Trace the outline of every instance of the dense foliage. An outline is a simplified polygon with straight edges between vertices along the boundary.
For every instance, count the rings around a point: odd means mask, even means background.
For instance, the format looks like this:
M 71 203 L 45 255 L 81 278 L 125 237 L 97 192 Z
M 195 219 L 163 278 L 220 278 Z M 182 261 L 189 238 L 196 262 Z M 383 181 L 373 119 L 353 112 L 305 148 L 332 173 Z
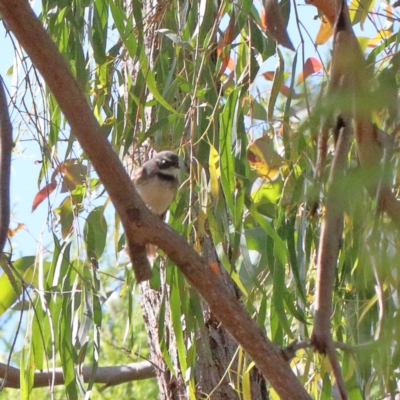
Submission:
M 321 191 L 314 178 L 317 156 L 317 137 L 321 120 L 331 105 L 325 101 L 330 62 L 331 30 L 325 19 L 312 22 L 322 29 L 310 39 L 302 20 L 317 12 L 286 0 L 280 1 L 280 11 L 296 52 L 278 46 L 266 26 L 265 6 L 247 1 L 158 2 L 150 20 L 142 13 L 142 3 L 133 0 L 131 13 L 122 0 L 42 0 L 39 17 L 85 91 L 92 108 L 115 151 L 124 159 L 146 147 L 175 150 L 187 168 L 182 171 L 180 190 L 170 210 L 168 223 L 200 251 L 203 235 L 211 235 L 218 257 L 236 284 L 246 308 L 275 344 L 286 346 L 296 339 L 308 340 L 312 331 L 318 243 L 333 145 L 330 141 Z M 7 322 L 22 319 L 17 347 L 8 348 L 16 365 L 21 368 L 21 389 L 25 398 L 33 393 L 32 372 L 56 365 L 63 368 L 66 384 L 64 388 L 70 399 L 93 389 L 93 382 L 83 383 L 74 371 L 75 366 L 127 363 L 148 356 L 142 325 L 138 327 L 138 298 L 133 274 L 124 251 L 124 238 L 119 221 L 96 174 L 67 125 L 57 103 L 14 40 L 15 60 L 8 72 L 14 77 L 11 95 L 15 148 L 23 153 L 28 137 L 41 152 L 38 193 L 29 193 L 36 213 L 47 207 L 48 232 L 39 240 L 36 254 L 23 252 L 20 258 L 12 254 L 20 236 L 15 218 L 10 231 L 11 268 L 0 277 L 0 310 Z M 348 169 L 341 186 L 345 208 L 345 224 L 336 274 L 331 321 L 334 340 L 362 347 L 337 352 L 350 399 L 380 398 L 398 391 L 400 350 L 399 296 L 399 235 L 389 218 L 378 212 L 376 199 L 364 189 L 370 172 L 359 168 L 355 146 L 348 155 Z M 364 103 L 373 110 L 373 123 L 396 139 L 399 125 L 398 108 L 399 62 L 395 55 L 399 50 L 399 11 L 372 1 L 353 1 L 349 12 L 363 51 L 374 76 L 367 84 L 371 95 Z M 179 361 L 191 394 L 195 388 L 196 335 L 202 324 L 200 301 L 175 267 L 161 254 L 155 262 L 151 286 L 170 285 L 170 313 Z M 329 363 L 309 348 L 299 350 L 291 363 L 299 379 L 315 398 L 330 399 L 333 380 Z M 253 364 L 238 349 L 237 371 L 226 371 L 242 399 L 248 395 L 246 382 Z M 391 147 L 379 173 L 397 189 L 398 154 Z M 145 382 L 141 392 L 127 393 L 132 389 L 108 388 L 101 395 L 105 397 L 154 398 L 154 387 Z M 150 62 L 145 51 L 147 33 L 153 32 L 153 46 L 158 50 L 154 61 Z M 165 339 L 161 323 L 159 335 L 167 365 L 172 368 Z M 157 122 L 147 129 L 144 121 L 149 106 Z M 168 263 L 165 281 L 157 274 L 163 264 Z M 136 77 L 127 74 L 127 63 L 136 65 Z M 20 307 L 9 309 L 18 299 Z M 314 208 L 316 195 L 320 206 Z

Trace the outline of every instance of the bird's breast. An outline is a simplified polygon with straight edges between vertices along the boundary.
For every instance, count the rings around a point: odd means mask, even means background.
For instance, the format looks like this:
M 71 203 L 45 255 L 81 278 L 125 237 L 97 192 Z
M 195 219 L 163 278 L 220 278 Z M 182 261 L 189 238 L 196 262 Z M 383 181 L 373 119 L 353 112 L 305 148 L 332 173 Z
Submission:
M 179 183 L 175 180 L 166 180 L 155 177 L 144 182 L 136 186 L 136 187 L 142 199 L 147 206 L 155 213 L 159 215 L 164 214 L 173 200 Z

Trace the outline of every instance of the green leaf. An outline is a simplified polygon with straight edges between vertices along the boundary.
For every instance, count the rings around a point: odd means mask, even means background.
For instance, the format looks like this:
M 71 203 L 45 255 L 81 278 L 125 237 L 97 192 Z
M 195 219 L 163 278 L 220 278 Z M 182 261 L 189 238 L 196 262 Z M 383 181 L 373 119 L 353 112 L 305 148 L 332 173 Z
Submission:
M 20 372 L 21 397 L 21 399 L 25 400 L 29 400 L 33 388 L 34 380 L 35 365 L 33 352 L 31 351 L 31 347 L 28 347 L 24 346 L 21 353 Z
M 55 249 L 53 254 L 53 258 L 49 272 L 47 275 L 46 283 L 46 287 L 50 289 L 53 288 L 61 288 L 62 283 L 70 267 L 70 253 L 72 242 L 65 242 L 61 245 L 57 237 L 53 234 L 54 245 L 55 243 Z
M 57 102 L 54 97 L 50 92 L 49 95 L 49 110 L 51 117 L 50 131 L 49 138 L 49 146 L 53 146 L 57 145 L 58 140 L 58 136 L 61 128 L 61 110 Z
M 275 106 L 279 93 L 281 86 L 284 81 L 284 62 L 283 57 L 278 47 L 276 49 L 276 53 L 278 61 L 274 76 L 274 78 L 269 99 L 267 108 L 268 110 L 267 117 L 270 122 L 273 118 L 273 115 Z
M 32 323 L 32 333 L 31 350 L 34 355 L 36 369 L 43 370 L 44 364 L 43 362 L 44 358 L 44 351 L 46 348 L 47 343 L 44 334 L 44 325 L 46 322 L 46 314 L 40 307 L 40 301 L 36 301 L 36 309 L 35 316 Z M 47 323 L 48 326 L 48 320 Z
M 185 345 L 184 336 L 181 319 L 182 315 L 181 304 L 181 300 L 179 292 L 179 271 L 175 268 L 174 280 L 171 285 L 171 292 L 170 299 L 171 313 L 172 323 L 174 331 L 176 338 L 176 343 L 178 354 L 182 374 L 185 378 L 187 367 L 186 349 Z
M 297 257 L 295 241 L 295 226 L 296 220 L 293 218 L 287 222 L 287 245 L 289 256 L 291 269 L 293 273 L 296 283 L 297 288 L 301 297 L 302 301 L 306 302 L 306 297 L 303 285 L 303 281 L 300 277 L 300 273 L 299 268 L 297 261 Z
M 122 41 L 128 52 L 131 58 L 135 58 L 138 46 L 133 28 L 133 25 L 131 19 L 126 19 L 123 9 L 122 5 L 118 6 L 112 1 L 109 2 L 111 12 L 113 19 Z
M 267 233 L 272 239 L 274 244 L 274 253 L 277 257 L 279 261 L 282 265 L 287 265 L 287 251 L 285 243 L 274 229 L 266 219 L 266 218 L 262 216 L 256 211 L 251 208 L 251 213 L 257 222 Z
M 59 332 L 60 326 L 59 321 L 60 323 L 60 316 L 62 312 L 63 303 L 63 299 L 62 296 L 58 295 L 54 295 L 49 303 L 50 314 L 51 316 L 52 321 L 51 322 L 53 326 L 54 332 L 55 348 L 59 350 L 60 344 L 60 336 Z M 48 337 L 50 333 L 51 332 L 48 332 Z M 45 342 L 48 343 L 50 342 Z
M 253 200 L 254 204 L 258 205 L 262 204 L 271 203 L 276 203 L 280 199 L 282 191 L 282 186 L 283 184 L 281 179 L 277 179 L 273 181 L 264 180 L 260 181 L 261 184 L 254 187 L 251 196 Z
M 320 400 L 330 400 L 332 399 L 332 395 L 331 390 L 332 392 L 332 386 L 330 380 L 330 375 L 327 373 L 325 373 L 323 377 L 323 381 L 322 386 Z
M 60 313 L 60 318 L 59 322 L 60 326 L 59 332 L 60 336 L 60 348 L 59 346 L 61 364 L 62 366 L 66 392 L 69 399 L 78 399 L 78 391 L 75 379 L 75 372 L 74 365 L 77 361 L 77 354 L 73 347 L 72 328 L 71 330 L 72 325 L 70 303 L 70 298 L 66 296 L 63 297 L 62 313 Z
M 307 323 L 307 321 L 303 311 L 301 309 L 297 309 L 294 304 L 295 299 L 294 298 L 294 293 L 287 290 L 285 290 L 282 295 L 285 304 L 291 315 L 297 319 L 299 321 L 305 324 Z
M 163 357 L 163 359 L 172 375 L 176 374 L 171 358 L 169 354 L 169 350 L 167 346 L 167 342 L 169 341 L 169 337 L 166 337 L 167 332 L 164 328 L 165 324 L 165 297 L 162 300 L 158 317 L 158 331 L 160 347 Z
M 21 277 L 28 283 L 37 284 L 37 277 L 35 267 L 35 256 L 27 256 L 15 260 L 12 264 L 13 268 L 9 268 L 9 273 L 13 274 L 9 278 L 5 272 L 0 277 L 0 315 L 1 315 L 12 306 L 13 303 L 17 300 L 21 293 Z M 43 266 L 44 268 L 44 273 L 46 273 L 50 267 L 50 263 L 44 262 Z M 13 283 L 10 282 L 10 278 L 13 279 Z
M 266 328 L 265 327 L 267 311 L 267 297 L 265 296 L 263 296 L 261 300 L 260 306 L 257 313 L 257 325 L 262 329 Z
M 280 265 L 277 263 L 274 268 L 273 273 L 273 300 L 276 312 L 280 323 L 282 328 L 288 336 L 292 339 L 294 338 L 289 321 L 286 314 L 284 304 L 284 293 L 286 292 L 285 275 L 285 269 L 284 265 Z
M 220 141 L 219 146 L 221 182 L 229 210 L 233 213 L 235 208 L 234 205 L 233 194 L 235 190 L 234 156 L 232 158 L 232 138 L 236 119 L 235 114 L 238 98 L 240 88 L 238 88 L 229 95 L 220 119 L 221 130 L 219 135 Z
M 138 135 L 138 146 L 142 143 L 147 139 L 155 134 L 158 130 L 163 129 L 164 129 L 169 126 L 172 126 L 173 124 L 179 117 L 177 114 L 173 114 L 161 119 L 150 126 L 149 128 L 144 134 Z
M 375 3 L 375 0 L 356 0 L 358 1 L 353 1 L 350 6 L 350 15 L 353 14 L 352 23 L 354 25 L 360 22 L 361 28 L 363 31 L 363 26 L 366 19 L 368 15 L 368 13 L 373 7 Z
M 84 229 L 84 237 L 88 258 L 90 259 L 93 257 L 98 260 L 102 255 L 104 251 L 106 245 L 107 233 L 107 223 L 104 217 L 104 206 L 99 206 L 94 209 L 89 215 L 86 220 L 86 223 Z
M 376 61 L 375 60 L 378 55 L 392 44 L 394 43 L 398 43 L 400 40 L 400 31 L 391 36 L 390 38 L 384 40 L 383 43 L 373 49 L 369 54 L 367 58 L 367 64 L 372 64 Z
M 104 0 L 95 0 L 93 10 L 93 23 L 92 27 L 93 39 L 93 44 L 94 56 L 96 63 L 100 65 L 106 62 L 106 54 L 107 32 L 108 28 L 107 24 L 108 20 L 108 8 L 105 4 Z
M 164 107 L 168 110 L 177 115 L 177 111 L 166 101 L 164 99 L 158 90 L 156 85 L 156 81 L 153 70 L 150 69 L 148 60 L 144 49 L 142 47 L 139 56 L 139 62 L 141 69 L 146 81 L 148 88 L 153 95 L 156 100 Z
M 52 211 L 59 217 L 59 221 L 61 226 L 62 239 L 66 239 L 73 229 L 73 225 L 74 217 L 73 207 L 70 196 L 67 196 L 62 202 L 59 207 Z

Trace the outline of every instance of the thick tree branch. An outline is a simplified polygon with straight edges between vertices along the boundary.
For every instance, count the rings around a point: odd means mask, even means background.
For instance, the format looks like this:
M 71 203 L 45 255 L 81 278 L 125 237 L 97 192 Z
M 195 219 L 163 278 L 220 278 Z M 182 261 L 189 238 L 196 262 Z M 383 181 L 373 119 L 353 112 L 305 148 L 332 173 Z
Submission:
M 10 178 L 11 156 L 13 144 L 12 135 L 12 127 L 10 122 L 5 91 L 2 78 L 0 76 L 0 254 L 3 252 L 5 244 L 7 240 L 7 235 L 10 219 Z
M 261 372 L 280 396 L 284 399 L 311 399 L 296 377 L 278 347 L 268 340 L 262 331 L 249 316 L 235 296 L 228 291 L 223 279 L 213 271 L 185 240 L 146 208 L 134 188 L 120 161 L 103 135 L 86 101 L 84 94 L 50 38 L 34 15 L 26 0 L 0 0 L 0 10 L 9 27 L 42 75 L 58 102 L 75 135 L 94 166 L 108 193 L 121 219 L 129 242 L 137 245 L 152 243 L 160 247 L 176 264 L 189 281 L 198 291 L 208 303 L 212 311 L 225 327 L 252 358 Z
M 154 378 L 155 374 L 153 365 L 147 361 L 139 362 L 117 366 L 105 367 L 98 367 L 93 379 L 95 383 L 102 383 L 108 386 L 113 386 L 128 382 L 145 379 Z M 4 383 L 4 387 L 16 388 L 20 388 L 20 369 L 0 363 L 0 378 L 4 378 L 6 370 L 8 369 L 6 381 Z M 50 383 L 53 377 L 53 371 L 51 370 L 39 372 L 38 370 L 34 374 L 34 388 L 49 386 Z M 63 385 L 65 382 L 62 368 L 56 368 L 54 376 L 54 385 Z M 84 381 L 88 383 L 91 376 L 92 367 L 83 367 L 82 371 Z
M 329 181 L 329 187 L 327 196 L 325 213 L 322 225 L 318 251 L 315 318 L 314 328 L 312 338 L 312 343 L 315 348 L 322 353 L 326 353 L 329 340 L 331 340 L 330 325 L 330 321 L 332 309 L 332 293 L 334 282 L 339 249 L 342 238 L 344 210 L 345 201 L 341 187 L 343 184 L 344 173 L 346 166 L 346 159 L 349 148 L 351 129 L 345 125 L 341 130 L 336 148 Z
M 343 229 L 344 207 L 345 201 L 342 188 L 344 175 L 347 162 L 347 156 L 350 144 L 351 130 L 349 126 L 349 118 L 340 129 L 330 176 L 330 186 L 328 192 L 326 204 L 326 208 L 321 230 L 321 234 L 318 253 L 317 270 L 316 299 L 314 327 L 311 339 L 312 347 L 322 353 L 326 353 L 329 357 L 336 380 L 338 386 L 343 400 L 347 398 L 344 382 L 341 373 L 334 346 L 330 327 L 330 323 L 332 308 L 332 293 L 334 284 L 338 255 L 342 238 Z

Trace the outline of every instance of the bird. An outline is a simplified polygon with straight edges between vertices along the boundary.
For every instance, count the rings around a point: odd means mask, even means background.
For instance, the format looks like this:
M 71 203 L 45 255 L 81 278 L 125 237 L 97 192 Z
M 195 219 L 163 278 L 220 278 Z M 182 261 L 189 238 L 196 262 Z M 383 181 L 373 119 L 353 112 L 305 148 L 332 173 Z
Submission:
M 134 172 L 133 182 L 140 196 L 145 204 L 150 208 L 152 212 L 164 219 L 165 215 L 177 192 L 179 184 L 178 180 L 178 176 L 180 168 L 178 155 L 171 151 L 161 151 L 149 160 L 143 163 L 143 165 Z

